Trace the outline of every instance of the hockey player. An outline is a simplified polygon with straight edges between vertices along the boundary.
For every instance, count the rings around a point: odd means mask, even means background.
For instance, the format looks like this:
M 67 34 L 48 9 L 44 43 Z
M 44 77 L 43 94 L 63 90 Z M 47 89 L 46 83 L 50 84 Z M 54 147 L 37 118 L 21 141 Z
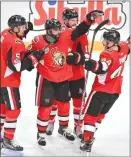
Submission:
M 86 17 L 84 21 L 77 26 L 77 28 L 73 31 L 72 32 L 68 30 L 63 32 L 61 32 L 61 25 L 59 21 L 55 19 L 47 20 L 45 24 L 46 34 L 35 37 L 33 41 L 32 42 L 32 49 L 36 49 L 40 50 L 44 48 L 45 47 L 47 47 L 46 51 L 48 52 L 42 59 L 38 64 L 37 67 L 38 73 L 36 83 L 37 88 L 36 91 L 36 105 L 39 106 L 38 109 L 37 121 L 38 135 L 37 133 L 38 144 L 42 147 L 46 145 L 45 134 L 46 136 L 46 131 L 48 124 L 50 114 L 54 98 L 56 99 L 58 107 L 59 125 L 58 133 L 63 136 L 67 139 L 71 141 L 75 140 L 74 136 L 69 132 L 68 132 L 69 110 L 70 104 L 69 106 L 70 96 L 68 80 L 72 77 L 72 66 L 66 63 L 66 58 L 68 54 L 69 48 L 71 51 L 73 44 L 74 40 L 87 32 L 92 23 L 93 23 L 98 16 L 102 16 L 104 13 L 100 11 L 95 10 L 86 15 Z M 83 62 L 83 58 L 78 54 L 77 56 L 73 55 L 72 58 L 74 57 L 75 64 L 80 64 L 78 63 Z M 51 41 L 53 37 L 57 41 L 53 44 L 51 44 Z
M 30 22 L 30 27 L 27 26 L 28 23 L 26 22 L 25 18 L 20 15 L 14 15 L 9 18 L 8 23 L 9 28 L 4 30 L 0 35 L 1 39 L 1 56 L 0 65 L 1 69 L 0 70 L 1 74 L 0 81 L 1 79 L 0 90 L 0 127 L 1 132 L 4 124 L 4 137 L 1 137 L 1 142 L 3 142 L 2 147 L 14 151 L 23 151 L 23 147 L 14 141 L 14 136 L 16 128 L 17 119 L 20 113 L 21 104 L 20 97 L 19 89 L 20 83 L 21 71 L 27 69 L 33 65 L 36 61 L 40 60 L 42 55 L 42 51 L 32 51 L 27 55 L 24 43 L 23 44 L 22 38 L 25 37 L 30 29 L 33 29 L 33 26 Z M 26 55 L 28 57 L 25 57 L 25 53 Z
M 75 63 L 72 56 L 72 51 L 76 56 L 78 55 L 77 52 L 84 60 L 84 54 L 86 54 L 88 50 L 88 42 L 87 35 L 85 34 L 75 40 L 73 45 L 72 50 L 67 57 L 67 59 L 66 59 L 68 64 L 72 65 L 73 76 L 69 79 L 69 85 L 72 101 L 73 99 L 73 103 L 74 109 L 73 107 L 74 121 L 74 132 L 76 135 L 76 127 L 78 124 L 79 115 L 83 92 L 85 82 L 84 73 L 84 68 L 82 64 L 84 64 L 82 62 L 78 64 Z M 62 16 L 65 26 L 64 31 L 68 30 L 73 31 L 76 27 L 78 24 L 78 13 L 73 9 L 67 9 L 63 11 L 63 15 Z M 57 109 L 57 103 L 58 102 L 54 101 L 55 104 L 52 105 L 52 110 L 50 114 L 50 119 L 47 130 L 46 131 L 47 135 L 51 135 L 53 131 L 54 127 L 55 117 Z M 82 131 L 78 134 L 79 138 L 82 138 Z M 81 127 L 83 122 L 81 119 Z
M 123 77 L 122 74 L 126 60 L 130 51 L 129 44 L 128 42 L 120 42 L 120 34 L 118 31 L 114 30 L 109 30 L 109 31 L 103 33 L 103 44 L 105 48 L 105 50 L 100 54 L 100 58 L 99 61 L 96 61 L 91 59 L 86 61 L 85 64 L 85 69 L 89 71 L 91 71 L 96 74 L 95 80 L 93 84 L 91 93 L 90 94 L 86 103 L 86 104 L 88 108 L 85 115 L 84 120 L 84 137 L 82 143 L 80 147 L 81 150 L 84 151 L 90 152 L 91 150 L 92 145 L 95 139 L 94 134 L 100 124 L 113 105 L 118 98 L 121 93 L 121 89 Z

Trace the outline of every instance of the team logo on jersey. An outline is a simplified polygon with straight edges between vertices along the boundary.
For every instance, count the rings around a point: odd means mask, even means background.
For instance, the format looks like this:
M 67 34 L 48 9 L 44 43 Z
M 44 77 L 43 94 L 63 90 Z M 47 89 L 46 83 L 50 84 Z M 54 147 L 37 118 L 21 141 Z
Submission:
M 53 61 L 53 65 L 56 66 L 62 67 L 66 62 L 66 57 L 64 53 L 58 51 L 57 48 L 53 48 L 52 50 L 51 48 L 51 52 Z

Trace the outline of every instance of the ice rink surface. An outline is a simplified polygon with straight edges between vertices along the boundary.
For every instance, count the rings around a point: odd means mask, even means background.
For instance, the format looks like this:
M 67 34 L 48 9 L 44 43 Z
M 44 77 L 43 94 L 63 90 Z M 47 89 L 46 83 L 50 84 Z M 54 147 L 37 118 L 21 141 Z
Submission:
M 55 128 L 54 132 L 52 136 L 48 137 L 47 142 L 47 146 L 46 144 L 45 150 L 42 150 L 38 147 L 36 138 L 37 132 L 36 124 L 37 112 L 37 108 L 35 105 L 35 85 L 36 69 L 31 72 L 26 72 L 28 71 L 23 72 L 22 77 L 22 81 L 20 91 L 21 89 L 22 107 L 21 114 L 18 120 L 17 129 L 15 138 L 24 148 L 24 155 L 27 156 L 83 156 L 79 149 L 79 142 L 76 140 L 73 145 L 69 142 L 59 138 L 57 135 L 58 125 L 58 120 L 56 116 Z M 116 102 L 108 114 L 107 114 L 105 119 L 97 132 L 95 136 L 96 140 L 93 146 L 92 152 L 89 156 L 129 156 L 129 59 L 125 66 L 124 74 L 124 78 L 122 90 L 122 94 Z M 90 72 L 87 87 L 87 93 L 89 93 L 93 80 L 95 75 Z M 72 107 L 71 103 L 70 116 L 70 128 L 73 129 L 73 122 Z M 98 58 L 98 53 L 94 53 L 92 58 Z

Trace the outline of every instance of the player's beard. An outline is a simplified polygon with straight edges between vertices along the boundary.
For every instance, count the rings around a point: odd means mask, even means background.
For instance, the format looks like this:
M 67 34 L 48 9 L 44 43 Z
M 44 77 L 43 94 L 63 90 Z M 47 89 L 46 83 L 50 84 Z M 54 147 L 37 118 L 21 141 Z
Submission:
M 52 34 L 51 36 L 51 34 L 47 34 L 46 37 L 46 41 L 49 43 L 55 43 L 59 40 L 60 34 L 58 35 L 57 36 Z
M 57 42 L 59 40 L 60 34 L 56 35 L 52 34 L 52 36 L 56 41 L 54 42 Z
M 65 24 L 67 28 L 76 28 L 77 24 L 76 26 L 75 24 L 71 26 L 71 25 L 68 24 L 70 23 L 67 23 Z

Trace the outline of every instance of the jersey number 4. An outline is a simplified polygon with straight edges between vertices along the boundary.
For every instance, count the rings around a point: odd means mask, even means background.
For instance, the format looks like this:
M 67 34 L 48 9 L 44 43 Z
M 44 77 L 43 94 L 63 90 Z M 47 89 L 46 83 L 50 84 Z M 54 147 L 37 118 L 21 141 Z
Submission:
M 123 70 L 123 66 L 125 65 L 122 65 L 120 66 L 112 73 L 110 77 L 111 77 L 111 79 L 115 78 L 122 75 Z

